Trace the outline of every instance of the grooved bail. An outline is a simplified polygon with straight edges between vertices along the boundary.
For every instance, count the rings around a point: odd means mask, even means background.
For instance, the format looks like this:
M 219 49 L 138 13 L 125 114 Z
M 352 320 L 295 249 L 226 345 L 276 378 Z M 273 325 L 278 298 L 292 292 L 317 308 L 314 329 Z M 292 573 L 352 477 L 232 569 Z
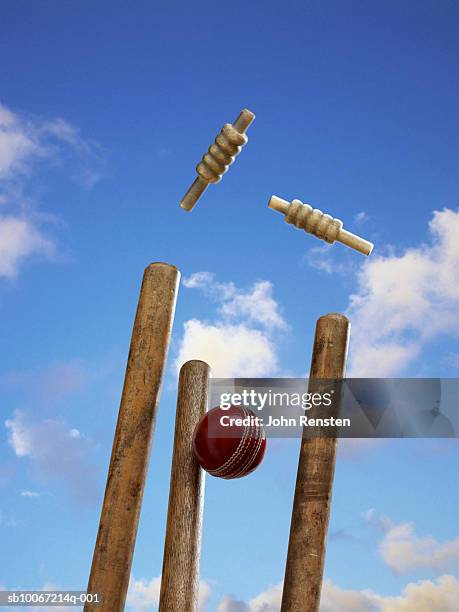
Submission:
M 215 140 L 196 167 L 198 176 L 181 201 L 180 206 L 187 211 L 191 211 L 209 184 L 219 182 L 222 176 L 227 170 L 248 140 L 245 132 L 256 116 L 247 109 L 243 109 L 233 124 L 225 124 L 218 135 Z
M 331 244 L 337 241 L 368 256 L 372 251 L 374 245 L 360 237 L 344 229 L 342 221 L 322 212 L 321 210 L 312 208 L 309 204 L 305 204 L 295 198 L 291 203 L 276 196 L 272 196 L 269 202 L 269 207 L 285 215 L 285 221 L 290 224 L 294 225 L 297 229 L 301 229 Z
M 233 163 L 236 155 L 241 151 L 242 147 L 248 140 L 247 136 L 238 132 L 231 124 L 225 124 L 213 144 L 209 147 L 208 151 L 203 157 L 201 162 L 197 165 L 196 170 L 199 175 L 205 180 L 210 183 L 216 183 L 220 181 L 222 176 L 227 170 L 229 165 Z

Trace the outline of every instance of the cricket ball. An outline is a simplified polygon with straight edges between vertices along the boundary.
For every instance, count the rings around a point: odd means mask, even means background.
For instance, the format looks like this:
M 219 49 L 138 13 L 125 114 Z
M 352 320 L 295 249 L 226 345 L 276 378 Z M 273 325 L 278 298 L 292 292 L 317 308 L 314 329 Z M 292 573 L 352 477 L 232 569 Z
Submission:
M 196 459 L 203 469 L 213 476 L 228 479 L 243 477 L 255 470 L 260 464 L 264 456 L 266 447 L 266 435 L 260 417 L 257 417 L 253 411 L 237 406 L 232 406 L 228 409 L 214 408 L 207 412 L 198 424 L 195 430 L 193 440 L 193 449 Z

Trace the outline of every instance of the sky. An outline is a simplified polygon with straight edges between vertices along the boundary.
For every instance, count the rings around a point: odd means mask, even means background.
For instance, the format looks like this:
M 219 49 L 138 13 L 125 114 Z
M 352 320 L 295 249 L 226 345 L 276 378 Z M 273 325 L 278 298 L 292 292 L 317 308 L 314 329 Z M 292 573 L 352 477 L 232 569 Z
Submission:
M 450 0 L 279 2 L 222 4 L 163 2 L 2 0 L 0 27 L 0 531 L 2 546 L 0 585 L 5 588 L 78 590 L 86 588 L 142 272 L 153 260 L 176 264 L 182 276 L 135 553 L 126 611 L 135 612 L 157 608 L 167 507 L 178 367 L 188 358 L 208 359 L 216 376 L 304 376 L 308 373 L 315 321 L 326 312 L 343 312 L 352 322 L 348 374 L 358 376 L 457 377 L 459 370 L 459 258 L 458 105 L 459 6 Z M 457 473 L 458 444 L 436 440 L 357 441 L 339 445 L 321 612 L 455 612 L 459 598 L 459 553 Z M 298 455 L 298 440 L 271 440 L 264 463 L 252 476 L 232 482 L 207 477 L 201 575 L 201 612 L 278 612 Z M 211 185 L 191 214 L 177 205 L 195 177 L 195 166 L 224 123 L 233 121 L 244 106 L 256 113 L 247 144 L 219 185 Z M 273 193 L 288 200 L 298 198 L 342 220 L 345 227 L 376 244 L 369 259 L 338 244 L 329 246 L 285 224 L 266 204 Z

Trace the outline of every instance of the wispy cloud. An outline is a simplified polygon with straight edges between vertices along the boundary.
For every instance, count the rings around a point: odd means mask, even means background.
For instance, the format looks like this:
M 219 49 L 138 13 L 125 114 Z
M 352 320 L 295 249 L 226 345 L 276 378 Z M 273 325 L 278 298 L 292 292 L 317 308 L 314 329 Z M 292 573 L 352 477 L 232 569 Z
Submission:
M 259 281 L 246 291 L 240 289 L 232 282 L 225 283 L 217 282 L 214 274 L 207 272 L 198 272 L 183 280 L 185 287 L 201 289 L 216 301 L 220 303 L 219 312 L 222 317 L 229 320 L 244 319 L 251 323 L 259 324 L 266 328 L 286 330 L 288 326 L 280 313 L 279 305 L 272 296 L 273 286 L 269 281 Z
M 309 267 L 329 275 L 338 274 L 344 278 L 348 278 L 357 271 L 357 264 L 352 252 L 340 245 L 331 245 L 323 242 L 323 244 L 309 248 L 304 257 L 303 262 Z
M 40 421 L 34 421 L 26 412 L 16 411 L 12 418 L 5 420 L 5 426 L 8 432 L 8 442 L 17 457 L 28 461 L 31 468 L 32 475 L 38 483 L 47 485 L 56 484 L 63 488 L 80 504 L 92 504 L 97 497 L 97 484 L 95 478 L 95 471 L 89 460 L 95 444 L 77 429 L 69 427 L 62 419 L 47 419 Z
M 357 224 L 362 224 L 369 220 L 370 217 L 369 216 L 365 211 L 359 211 L 354 217 L 354 222 Z
M 97 144 L 82 138 L 77 128 L 59 117 L 51 121 L 15 112 L 0 103 L 0 277 L 15 278 L 24 262 L 34 257 L 52 259 L 55 255 L 57 248 L 55 240 L 46 228 L 46 221 L 50 221 L 51 217 L 43 213 L 37 214 L 34 199 L 31 195 L 33 179 L 44 167 L 65 168 L 65 172 L 78 182 L 90 188 L 99 180 L 104 158 Z
M 25 490 L 20 493 L 21 497 L 30 498 L 36 498 L 40 497 L 40 493 L 33 491 Z
M 449 572 L 459 567 L 459 538 L 443 542 L 439 542 L 431 536 L 420 537 L 416 533 L 414 523 L 410 522 L 395 523 L 387 517 L 378 514 L 373 508 L 363 514 L 364 521 L 383 532 L 383 537 L 379 546 L 379 551 L 384 561 L 393 572 L 400 575 L 419 570 L 427 570 L 437 572 Z
M 338 586 L 330 580 L 324 581 L 320 606 L 320 612 L 430 612 L 434 610 L 445 612 L 456 612 L 459 599 L 459 581 L 452 575 L 443 575 L 435 581 L 429 580 L 409 583 L 403 590 L 400 595 L 392 596 L 382 596 L 369 589 L 365 590 L 359 590 L 345 589 Z M 282 583 L 266 590 L 247 602 L 242 601 L 229 596 L 224 597 L 220 603 L 217 612 L 280 612 L 282 592 Z
M 349 314 L 353 327 L 350 357 L 351 363 L 350 374 L 354 376 L 388 376 L 400 374 L 409 363 L 417 357 L 426 344 L 446 332 L 450 335 L 459 335 L 459 240 L 459 212 L 447 209 L 435 212 L 429 226 L 431 243 L 408 249 L 399 255 L 374 256 L 363 265 L 358 275 L 358 291 L 350 297 Z
M 0 105 L 0 180 L 11 180 L 18 174 L 25 174 L 29 172 L 31 161 L 37 158 L 43 158 L 46 154 L 46 148 L 40 141 L 34 124 L 30 122 L 22 120 L 18 115 L 3 105 Z
M 258 281 L 246 291 L 238 289 L 233 282 L 223 283 L 217 282 L 214 275 L 208 272 L 199 272 L 184 280 L 184 286 L 193 289 L 201 289 L 213 301 L 217 304 L 217 317 L 212 321 L 205 321 L 198 319 L 192 319 L 185 322 L 183 335 L 175 362 L 177 369 L 189 359 L 202 359 L 211 365 L 213 375 L 218 377 L 247 376 L 257 377 L 276 373 L 279 369 L 275 336 L 276 332 L 286 331 L 288 327 L 280 312 L 279 304 L 273 297 L 273 287 L 269 281 Z
M 83 138 L 79 129 L 62 118 L 58 118 L 51 121 L 42 123 L 38 132 L 42 138 L 55 138 L 57 145 L 55 143 L 53 148 L 48 148 L 48 153 L 57 153 L 59 161 L 64 161 L 65 157 L 77 158 L 79 162 L 71 175 L 74 180 L 89 188 L 93 187 L 102 177 L 104 165 L 104 156 L 100 146 L 96 141 Z
M 386 247 L 387 255 L 374 254 L 359 266 L 344 253 L 338 259 L 336 247 L 328 245 L 310 248 L 305 257 L 305 264 L 327 274 L 341 274 L 346 284 L 351 279 L 357 289 L 350 294 L 347 312 L 352 324 L 348 375 L 356 377 L 376 376 L 387 377 L 402 374 L 419 356 L 427 345 L 445 334 L 459 337 L 459 240 L 459 211 L 445 209 L 441 211 L 435 211 L 429 224 L 427 240 L 417 246 L 408 248 L 396 253 L 392 247 Z M 454 366 L 459 362 L 453 353 L 446 357 L 450 365 Z
M 56 250 L 54 242 L 48 237 L 36 226 L 32 220 L 23 215 L 6 215 L 0 217 L 0 277 L 13 278 L 17 276 L 20 266 L 24 261 L 32 256 L 39 256 L 45 258 L 51 258 L 54 254 Z
M 459 598 L 459 581 L 453 576 L 445 575 L 434 581 L 429 580 L 410 583 L 405 587 L 400 595 L 394 596 L 382 596 L 370 590 L 352 590 L 342 589 L 327 579 L 324 584 L 320 612 L 371 612 L 432 612 L 433 610 L 445 612 L 455 612 Z
M 280 608 L 282 593 L 282 583 L 269 588 L 246 603 L 240 600 L 237 600 L 230 596 L 227 596 L 223 598 L 218 607 L 217 612 L 279 612 Z
M 58 166 L 63 164 L 69 157 L 77 168 L 73 177 L 86 185 L 91 186 L 99 180 L 101 171 L 104 164 L 104 156 L 98 143 L 82 137 L 78 128 L 62 118 L 57 118 L 50 120 L 39 117 L 13 111 L 4 105 L 0 104 L 0 177 L 3 194 L 8 193 L 7 187 L 31 176 L 37 168 L 37 164 L 44 162 Z M 90 167 L 93 177 L 88 183 L 86 172 Z

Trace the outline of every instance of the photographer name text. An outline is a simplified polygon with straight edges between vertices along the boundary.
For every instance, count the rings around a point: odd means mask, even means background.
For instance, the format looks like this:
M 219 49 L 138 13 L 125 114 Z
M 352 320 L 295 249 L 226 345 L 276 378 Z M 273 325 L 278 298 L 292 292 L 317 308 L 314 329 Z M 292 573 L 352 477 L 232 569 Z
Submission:
M 272 427 L 296 427 L 300 426 L 307 427 L 351 427 L 351 420 L 347 418 L 337 418 L 333 417 L 323 418 L 313 418 L 303 415 L 297 417 L 283 417 L 285 416 L 273 417 L 271 414 L 266 421 L 263 417 L 257 416 L 237 417 L 233 417 L 229 415 L 225 415 L 220 418 L 221 427 L 257 427 L 261 426 Z

